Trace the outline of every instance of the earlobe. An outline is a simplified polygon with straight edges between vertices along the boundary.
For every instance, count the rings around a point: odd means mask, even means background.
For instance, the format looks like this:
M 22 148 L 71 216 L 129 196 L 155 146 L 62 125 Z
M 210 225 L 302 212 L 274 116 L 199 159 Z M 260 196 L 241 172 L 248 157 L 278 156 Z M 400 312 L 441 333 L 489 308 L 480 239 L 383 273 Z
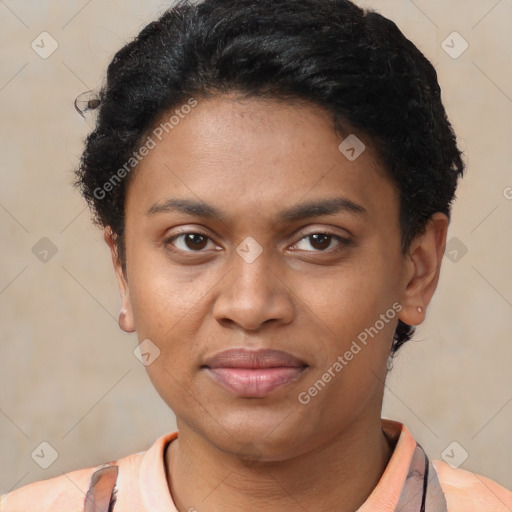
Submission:
M 446 243 L 446 237 L 449 220 L 445 214 L 439 212 L 433 215 L 429 221 L 423 234 L 417 237 L 411 244 L 410 250 L 406 260 L 405 285 L 401 302 L 403 307 L 399 317 L 402 322 L 411 325 L 418 325 L 424 321 L 427 307 L 431 300 L 437 286 L 440 274 L 441 265 Z
M 118 320 L 119 327 L 124 331 L 128 333 L 130 333 L 135 332 L 135 328 L 133 320 L 133 315 L 129 314 L 128 313 L 125 309 L 121 309 Z
M 104 239 L 110 249 L 113 264 L 121 298 L 121 308 L 118 321 L 119 327 L 124 331 L 130 333 L 135 331 L 135 325 L 130 296 L 129 287 L 124 269 L 119 257 L 117 241 L 111 228 L 107 226 L 104 231 Z

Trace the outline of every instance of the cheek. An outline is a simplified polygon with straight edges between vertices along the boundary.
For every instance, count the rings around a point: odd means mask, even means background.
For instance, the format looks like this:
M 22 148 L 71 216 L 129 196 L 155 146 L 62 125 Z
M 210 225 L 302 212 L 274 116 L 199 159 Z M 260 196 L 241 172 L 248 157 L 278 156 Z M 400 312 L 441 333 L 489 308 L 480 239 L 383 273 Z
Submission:
M 140 341 L 150 339 L 159 349 L 158 357 L 145 368 L 154 388 L 171 409 L 181 416 L 186 416 L 189 405 L 182 411 L 180 407 L 188 395 L 186 390 L 190 389 L 197 363 L 195 347 L 200 337 L 197 332 L 198 326 L 195 319 L 200 312 L 202 287 L 197 282 L 191 286 L 184 280 L 169 272 L 169 266 L 144 265 L 144 270 L 135 276 L 131 285 L 131 300 L 137 334 Z
M 323 287 L 323 292 L 313 296 L 318 303 L 311 308 L 319 312 L 326 335 L 317 347 L 328 357 L 322 358 L 326 363 L 317 368 L 307 384 L 320 390 L 317 397 L 311 399 L 312 404 L 320 418 L 328 422 L 333 421 L 335 416 L 339 419 L 363 409 L 367 402 L 382 385 L 386 374 L 386 365 L 390 352 L 397 321 L 400 305 L 396 299 L 396 278 L 387 269 L 389 262 L 376 256 L 355 264 L 350 268 L 338 269 L 338 277 L 332 280 L 332 287 Z M 334 416 L 330 419 L 323 413 L 323 404 L 337 404 L 335 408 L 327 407 Z M 324 388 L 321 383 L 315 385 L 319 380 L 328 382 Z
M 397 277 L 393 275 L 393 264 L 386 260 L 375 251 L 362 258 L 356 259 L 336 269 L 329 282 L 324 281 L 319 289 L 310 291 L 309 295 L 305 295 L 312 310 L 319 312 L 324 323 L 336 334 L 346 341 L 353 339 L 366 328 L 373 326 L 380 317 L 390 309 L 398 296 Z M 388 333 L 395 330 L 389 325 L 395 314 L 392 308 L 386 319 L 385 327 L 379 323 L 379 329 Z
M 158 359 L 147 370 L 150 377 L 156 380 L 169 379 L 171 374 L 185 385 L 190 379 L 198 363 L 198 354 L 208 339 L 209 333 L 204 320 L 208 318 L 211 306 L 209 293 L 220 278 L 212 272 L 192 275 L 190 269 L 174 266 L 158 257 L 153 257 L 141 255 L 138 264 L 136 258 L 132 259 L 133 267 L 130 282 L 130 295 L 136 330 L 140 341 L 148 339 L 155 343 L 160 351 Z M 164 382 L 165 387 L 169 388 L 171 382 Z
M 130 278 L 130 297 L 137 331 L 140 336 L 148 337 L 152 336 L 164 342 L 167 335 L 171 335 L 175 325 L 179 329 L 179 324 L 193 309 L 204 294 L 203 289 L 205 285 L 198 280 L 191 279 L 187 272 L 169 264 L 164 255 L 154 254 L 154 250 L 138 253 L 134 252 L 130 261 L 131 266 L 128 270 Z

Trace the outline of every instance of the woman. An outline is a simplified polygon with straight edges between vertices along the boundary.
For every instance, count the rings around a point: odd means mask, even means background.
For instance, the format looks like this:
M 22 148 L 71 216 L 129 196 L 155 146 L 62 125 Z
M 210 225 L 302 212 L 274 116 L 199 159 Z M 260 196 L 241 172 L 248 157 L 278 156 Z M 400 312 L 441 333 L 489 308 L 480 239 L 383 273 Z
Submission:
M 204 0 L 198 3 L 179 3 L 141 31 L 138 37 L 119 51 L 108 68 L 107 83 L 91 107 L 99 106 L 96 128 L 88 137 L 76 181 L 91 208 L 110 248 L 123 304 L 118 323 L 124 331 L 138 333 L 141 358 L 158 393 L 175 413 L 179 430 L 161 437 L 148 450 L 115 461 L 24 486 L 1 499 L 0 511 L 252 511 L 303 510 L 356 511 L 511 511 L 512 493 L 487 478 L 430 459 L 403 424 L 381 419 L 384 384 L 390 360 L 423 320 L 437 285 L 456 185 L 465 168 L 443 106 L 434 68 L 393 22 L 344 0 Z

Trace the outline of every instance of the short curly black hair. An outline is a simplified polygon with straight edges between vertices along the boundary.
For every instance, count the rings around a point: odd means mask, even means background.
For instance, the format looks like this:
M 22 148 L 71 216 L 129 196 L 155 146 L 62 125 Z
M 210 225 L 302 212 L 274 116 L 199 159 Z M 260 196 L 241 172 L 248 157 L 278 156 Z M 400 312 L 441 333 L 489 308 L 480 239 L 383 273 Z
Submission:
M 136 168 L 134 156 L 160 117 L 193 98 L 207 98 L 232 91 L 245 96 L 291 101 L 303 99 L 331 113 L 336 131 L 347 133 L 347 128 L 358 130 L 373 144 L 387 173 L 399 192 L 402 250 L 405 255 L 413 239 L 424 232 L 426 224 L 435 212 L 442 212 L 449 217 L 458 179 L 465 171 L 454 133 L 443 106 L 436 71 L 426 57 L 407 39 L 393 22 L 372 10 L 360 8 L 348 0 L 204 0 L 197 2 L 181 0 L 142 30 L 136 38 L 118 51 L 108 67 L 106 82 L 99 93 L 96 127 L 88 136 L 76 175 L 76 184 L 91 207 L 97 224 L 113 230 L 121 260 L 124 267 L 124 196 L 132 174 L 126 164 Z M 391 356 L 413 335 L 415 329 L 399 320 L 394 337 Z

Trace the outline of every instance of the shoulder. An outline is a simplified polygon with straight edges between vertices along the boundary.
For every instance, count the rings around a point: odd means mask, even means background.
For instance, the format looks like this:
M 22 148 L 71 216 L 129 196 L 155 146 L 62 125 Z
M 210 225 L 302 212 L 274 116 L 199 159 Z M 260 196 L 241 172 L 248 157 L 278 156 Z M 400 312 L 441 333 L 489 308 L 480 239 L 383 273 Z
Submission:
M 446 463 L 441 461 L 435 460 L 433 464 L 438 475 L 439 481 L 447 502 L 449 512 L 510 512 L 512 509 L 512 492 L 491 479 L 485 477 L 462 469 L 454 469 Z
M 92 474 L 101 466 L 76 470 L 51 478 L 34 482 L 16 489 L 5 495 L 1 496 L 0 503 L 0 512 L 44 512 L 48 511 L 63 512 L 78 512 L 83 509 L 85 496 L 87 492 Z
M 0 497 L 0 512 L 82 512 L 85 498 L 90 485 L 92 475 L 97 470 L 108 465 L 119 465 L 118 481 L 116 485 L 128 489 L 138 489 L 138 471 L 141 460 L 145 452 L 140 452 L 105 464 L 76 470 L 51 478 L 34 482 L 16 489 Z

